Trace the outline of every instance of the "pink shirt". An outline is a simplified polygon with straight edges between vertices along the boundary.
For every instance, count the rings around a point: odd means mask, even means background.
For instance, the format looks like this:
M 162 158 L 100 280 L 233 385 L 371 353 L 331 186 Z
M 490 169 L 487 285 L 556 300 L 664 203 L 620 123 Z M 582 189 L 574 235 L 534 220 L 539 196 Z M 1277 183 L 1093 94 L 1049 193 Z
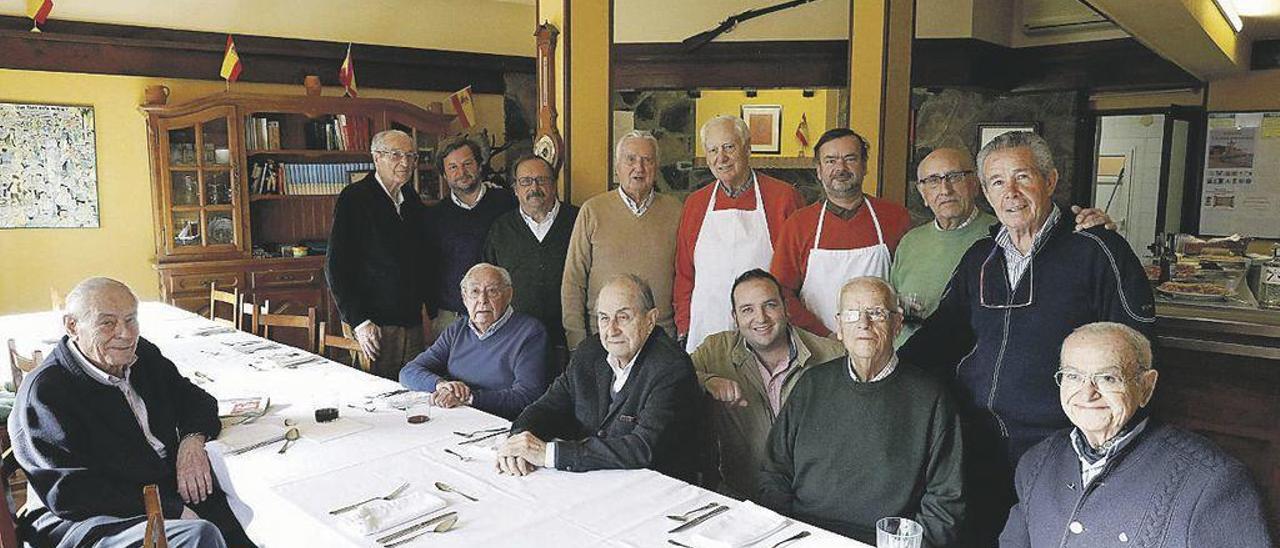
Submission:
M 794 359 L 794 349 L 789 356 L 770 366 L 765 364 L 757 354 L 756 357 L 759 370 L 772 415 L 776 417 L 780 410 L 783 386 L 790 372 L 795 368 Z

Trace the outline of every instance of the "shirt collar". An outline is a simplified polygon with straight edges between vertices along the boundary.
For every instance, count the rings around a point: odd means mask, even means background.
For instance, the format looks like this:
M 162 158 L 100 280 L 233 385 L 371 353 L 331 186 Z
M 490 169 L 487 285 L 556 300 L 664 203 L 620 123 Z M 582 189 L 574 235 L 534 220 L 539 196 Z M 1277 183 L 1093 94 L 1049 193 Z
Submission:
M 735 192 L 732 191 L 727 184 L 721 183 L 718 185 L 725 193 L 725 194 L 731 198 L 736 198 L 746 192 L 747 188 L 755 188 L 757 183 L 756 174 L 754 170 L 749 170 L 749 178 L 746 183 L 743 184 L 742 187 Z
M 466 210 L 471 210 L 478 206 L 485 196 L 488 187 L 487 183 L 482 181 L 479 185 L 480 187 L 476 201 L 473 205 L 468 205 L 459 199 L 457 195 L 451 189 L 450 193 L 450 197 L 454 204 Z
M 950 229 L 943 229 L 935 217 L 933 224 L 936 230 L 942 232 L 958 231 L 966 227 L 978 216 L 979 210 L 975 205 L 969 217 L 957 227 Z
M 124 377 L 116 377 L 104 371 L 91 363 L 78 347 L 75 341 L 68 339 L 67 345 L 79 366 L 94 380 L 104 385 L 112 386 L 116 386 L 123 382 L 128 382 L 133 364 L 137 362 L 137 357 L 135 353 L 133 361 L 129 365 L 124 368 Z
M 553 204 L 553 206 L 542 222 L 534 220 L 531 216 L 525 214 L 521 208 L 517 207 L 520 216 L 531 226 L 539 226 L 548 225 L 554 222 L 559 210 L 559 200 L 556 200 Z
M 482 341 L 490 337 L 506 324 L 513 314 L 513 307 L 509 304 L 506 308 L 506 310 L 500 318 L 492 324 L 483 332 L 479 331 L 469 318 L 467 321 L 468 326 L 478 339 Z
M 617 190 L 626 205 L 637 217 L 642 216 L 653 202 L 656 192 L 656 188 L 650 190 L 650 193 L 638 203 L 630 198 L 623 190 L 620 185 Z
M 378 184 L 378 185 L 391 200 L 398 213 L 404 201 L 403 191 L 392 194 L 382 182 L 380 176 L 375 172 L 374 177 Z M 400 189 L 403 190 L 403 185 Z
M 885 367 L 871 379 L 867 381 L 863 381 L 859 379 L 853 367 L 851 358 L 848 358 L 848 369 L 851 377 L 855 383 L 872 383 L 880 381 L 888 377 L 895 370 L 898 363 L 898 358 L 896 352 Z
M 1042 244 L 1046 236 L 1057 223 L 1061 216 L 1061 212 L 1057 205 L 1053 204 L 1049 215 L 1034 237 L 1031 251 L 1028 255 L 1033 254 Z M 1001 225 L 995 239 L 996 243 L 1002 247 L 1005 251 L 1016 251 L 1020 257 L 1024 255 L 1013 243 L 1007 227 Z

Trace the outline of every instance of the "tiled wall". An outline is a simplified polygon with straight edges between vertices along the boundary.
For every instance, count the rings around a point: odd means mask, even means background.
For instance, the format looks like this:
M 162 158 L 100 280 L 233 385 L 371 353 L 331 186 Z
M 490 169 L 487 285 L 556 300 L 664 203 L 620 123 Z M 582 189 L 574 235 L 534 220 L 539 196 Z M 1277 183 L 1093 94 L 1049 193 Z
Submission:
M 1123 155 L 1127 157 L 1123 182 L 1116 191 L 1114 199 L 1110 199 L 1112 185 L 1096 187 L 1094 201 L 1099 207 L 1105 207 L 1109 199 L 1111 203 L 1108 213 L 1118 224 L 1118 232 L 1124 235 L 1138 256 L 1150 255 L 1147 248 L 1155 239 L 1164 120 L 1164 115 L 1127 115 L 1100 117 L 1099 155 Z

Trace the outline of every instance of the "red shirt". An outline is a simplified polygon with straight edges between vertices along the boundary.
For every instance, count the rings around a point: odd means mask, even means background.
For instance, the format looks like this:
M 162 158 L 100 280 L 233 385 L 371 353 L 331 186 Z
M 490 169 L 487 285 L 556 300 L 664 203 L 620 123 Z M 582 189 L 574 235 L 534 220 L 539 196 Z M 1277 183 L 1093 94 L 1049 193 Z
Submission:
M 675 320 L 679 334 L 688 333 L 690 317 L 690 305 L 694 284 L 695 268 L 693 262 L 695 247 L 710 200 L 711 192 L 718 187 L 714 182 L 690 194 L 686 199 L 677 235 L 675 274 L 673 289 Z M 776 254 L 779 238 L 784 221 L 802 205 L 802 196 L 792 185 L 755 171 L 770 236 Z M 756 206 L 755 188 L 750 187 L 736 197 L 730 197 L 722 187 L 716 197 L 716 210 L 754 210 Z
M 827 210 L 821 201 L 798 210 L 786 221 L 776 242 L 771 271 L 783 287 L 791 323 L 814 333 L 826 336 L 831 333 L 819 318 L 804 306 L 798 295 L 805 278 L 809 254 L 813 247 L 819 211 L 825 215 L 820 249 L 844 250 L 875 246 L 878 242 L 875 226 L 867 207 L 860 206 L 854 215 L 846 220 Z M 868 196 L 864 197 L 875 209 L 887 247 L 893 252 L 903 235 L 912 228 L 909 211 L 897 204 Z

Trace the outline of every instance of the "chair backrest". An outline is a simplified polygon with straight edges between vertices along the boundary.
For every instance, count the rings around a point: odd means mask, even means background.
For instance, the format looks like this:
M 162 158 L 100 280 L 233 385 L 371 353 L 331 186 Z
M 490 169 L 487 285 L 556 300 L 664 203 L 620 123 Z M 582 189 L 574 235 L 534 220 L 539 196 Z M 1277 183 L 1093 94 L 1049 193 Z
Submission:
M 17 509 L 10 487 L 10 479 L 21 469 L 10 447 L 3 452 L 2 463 L 0 463 L 0 484 L 2 484 L 3 495 L 0 499 L 0 503 L 3 507 L 0 513 L 0 548 L 21 548 L 24 540 L 19 537 L 19 530 L 16 513 Z
M 331 357 L 326 351 L 330 348 L 345 350 L 350 360 L 350 365 L 356 366 L 365 371 L 369 371 L 369 365 L 365 359 L 359 343 L 351 334 L 350 328 L 344 322 L 342 325 L 343 335 L 330 335 L 327 330 L 327 322 L 319 322 L 319 343 L 317 353 L 327 358 Z
M 55 288 L 50 286 L 50 293 L 51 309 L 54 311 L 59 311 L 64 309 L 65 305 L 65 297 Z
M 241 309 L 241 313 L 239 317 L 241 331 L 256 334 L 259 328 L 258 321 L 260 315 L 270 313 L 270 300 L 264 299 L 259 303 L 250 302 L 247 296 L 242 296 Z M 246 316 L 248 320 L 246 323 Z
M 261 331 L 260 336 L 273 340 L 271 336 L 273 327 L 302 329 L 306 330 L 306 341 L 301 348 L 310 352 L 315 350 L 317 338 L 317 326 L 316 311 L 314 307 L 309 307 L 306 315 L 272 314 L 260 314 L 257 321 Z
M 216 283 L 210 283 L 210 301 L 208 313 L 208 318 L 213 321 L 229 325 L 238 329 L 241 327 L 241 314 L 243 299 L 237 288 L 229 292 L 217 289 Z M 231 315 L 225 318 L 218 315 L 218 303 L 223 303 L 227 305 L 231 311 Z
M 11 375 L 15 393 L 21 385 L 23 377 L 42 363 L 43 359 L 42 351 L 34 350 L 30 358 L 21 355 L 17 350 L 15 340 L 11 338 L 8 341 L 8 351 L 11 368 Z
M 143 537 L 142 548 L 168 548 L 164 522 L 164 518 L 157 485 L 151 484 L 143 487 L 143 500 L 146 513 L 146 524 Z

